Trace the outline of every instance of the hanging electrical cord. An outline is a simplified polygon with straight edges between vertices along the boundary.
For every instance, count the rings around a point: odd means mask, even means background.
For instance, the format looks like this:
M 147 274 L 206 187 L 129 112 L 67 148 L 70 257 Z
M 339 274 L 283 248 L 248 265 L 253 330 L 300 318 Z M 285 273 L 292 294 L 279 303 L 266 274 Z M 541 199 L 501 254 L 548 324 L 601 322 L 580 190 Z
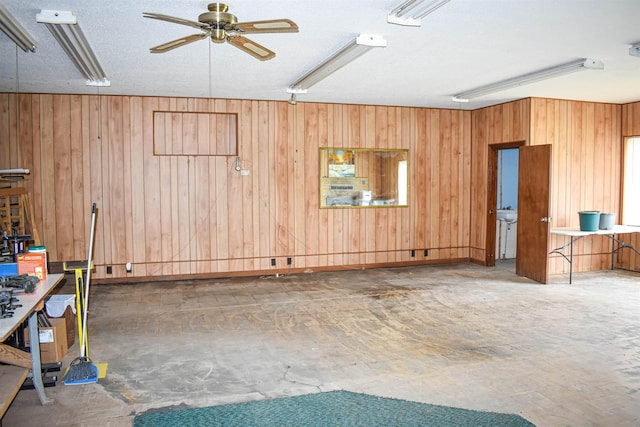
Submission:
M 18 55 L 18 48 L 16 44 L 15 55 L 15 63 L 16 83 L 16 87 L 15 92 L 16 90 L 16 96 L 19 92 L 19 74 Z
M 16 116 L 16 142 L 18 145 L 19 141 L 18 140 L 20 132 L 19 131 L 20 124 L 19 93 L 19 60 L 18 47 L 16 44 L 15 49 L 15 73 L 16 77 L 15 94 Z
M 209 80 L 208 78 L 209 94 L 208 92 L 209 98 L 209 103 L 211 102 L 212 94 L 212 57 L 211 53 L 212 47 L 212 43 L 210 40 L 208 43 L 208 62 L 209 60 L 208 67 L 208 73 Z

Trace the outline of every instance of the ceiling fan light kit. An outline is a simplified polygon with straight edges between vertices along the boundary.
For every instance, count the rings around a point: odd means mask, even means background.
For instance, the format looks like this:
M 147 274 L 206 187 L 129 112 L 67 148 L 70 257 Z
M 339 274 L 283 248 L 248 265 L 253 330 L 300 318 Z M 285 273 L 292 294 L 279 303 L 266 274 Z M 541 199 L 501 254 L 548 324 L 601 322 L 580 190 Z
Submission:
M 360 35 L 315 68 L 293 83 L 287 89 L 287 93 L 306 93 L 309 88 L 367 52 L 372 49 L 378 47 L 386 47 L 387 43 L 385 39 L 379 36 L 371 35 Z
M 198 21 L 202 23 L 224 23 L 224 25 L 216 26 L 218 25 L 212 25 L 211 32 L 211 40 L 216 43 L 224 43 L 226 40 L 226 34 L 225 27 L 231 28 L 238 23 L 236 16 L 228 12 L 228 7 L 226 4 L 218 3 L 211 3 L 208 8 L 208 12 L 199 15 Z
M 604 65 L 601 61 L 594 59 L 587 59 L 583 58 L 560 65 L 548 68 L 502 81 L 484 86 L 454 95 L 452 99 L 457 102 L 467 102 L 471 99 L 480 97 L 486 95 L 536 82 L 587 69 L 596 70 L 600 70 L 604 69 Z
M 298 26 L 292 21 L 288 19 L 282 19 L 246 22 L 239 22 L 236 16 L 228 11 L 228 6 L 223 3 L 210 3 L 207 12 L 200 14 L 197 22 L 172 16 L 149 12 L 143 12 L 144 17 L 197 28 L 203 32 L 174 40 L 151 48 L 150 53 L 164 53 L 174 49 L 202 39 L 210 38 L 213 43 L 222 43 L 226 42 L 260 60 L 268 60 L 275 57 L 275 53 L 267 48 L 243 36 L 243 34 L 298 32 Z
M 451 0 L 406 0 L 387 15 L 387 22 L 398 25 L 413 26 L 420 26 L 422 19 L 442 6 Z
M 0 4 L 0 28 L 10 39 L 14 41 L 16 45 L 26 52 L 28 51 L 35 52 L 36 48 L 36 43 L 33 39 L 22 26 L 7 10 L 4 6 Z
M 51 33 L 80 72 L 87 80 L 86 84 L 90 86 L 110 86 L 110 81 L 107 79 L 104 71 L 77 22 L 77 18 L 71 11 L 40 10 L 42 11 L 36 15 L 36 22 L 45 24 Z

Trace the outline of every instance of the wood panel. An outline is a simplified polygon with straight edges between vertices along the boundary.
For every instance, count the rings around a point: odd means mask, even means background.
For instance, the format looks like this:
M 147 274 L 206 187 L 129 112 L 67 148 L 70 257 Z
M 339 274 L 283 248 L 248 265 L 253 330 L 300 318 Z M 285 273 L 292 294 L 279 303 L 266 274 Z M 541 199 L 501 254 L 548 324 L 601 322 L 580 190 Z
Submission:
M 22 385 L 29 374 L 29 369 L 17 366 L 7 365 L 0 365 L 0 420 L 9 408 L 15 397 L 20 390 Z
M 0 150 L 4 167 L 30 167 L 33 176 L 24 184 L 33 192 L 37 226 L 53 261 L 84 258 L 88 238 L 90 202 L 99 203 L 99 217 L 95 253 L 98 278 L 125 277 L 124 262 L 134 262 L 132 277 L 260 271 L 272 270 L 271 259 L 276 259 L 276 269 L 287 268 L 286 258 L 292 258 L 292 269 L 466 258 L 484 260 L 488 144 L 528 140 L 531 127 L 531 144 L 553 143 L 552 213 L 556 225 L 577 225 L 577 210 L 589 207 L 618 212 L 621 155 L 620 134 L 637 134 L 640 121 L 639 104 L 623 106 L 552 100 L 523 100 L 470 112 L 431 109 L 318 104 L 290 105 L 284 102 L 72 95 L 0 94 Z M 409 148 L 410 196 L 408 208 L 378 209 L 318 210 L 318 147 Z M 162 128 L 152 120 L 154 111 L 197 113 L 179 136 L 163 127 L 182 148 L 200 152 L 209 136 L 221 132 L 217 123 L 200 121 L 200 114 L 229 112 L 238 116 L 239 149 L 242 165 L 251 174 L 242 176 L 235 171 L 235 157 L 205 158 L 199 156 L 161 157 L 153 155 L 154 134 Z M 593 241 L 576 264 L 576 271 L 599 268 L 606 264 L 606 241 Z M 618 265 L 638 270 L 636 258 L 621 254 Z M 550 272 L 565 272 L 566 266 L 554 258 Z M 105 266 L 112 265 L 115 273 L 106 276 Z
M 578 211 L 582 209 L 595 209 L 608 212 L 619 212 L 622 116 L 622 107 L 617 105 L 546 99 L 528 99 L 472 111 L 473 140 L 471 162 L 471 211 L 470 246 L 471 258 L 483 262 L 486 255 L 486 218 L 488 145 L 522 140 L 531 145 L 552 144 L 552 175 L 551 214 L 554 226 L 578 226 Z M 608 242 L 603 238 L 581 241 L 576 250 L 583 255 L 577 256 L 573 271 L 584 271 L 606 268 Z M 550 274 L 569 272 L 568 267 L 562 258 L 552 256 L 549 266 Z M 628 121 L 639 118 L 640 114 L 628 107 L 624 115 Z M 551 247 L 557 247 L 564 243 L 561 237 L 552 236 Z M 619 262 L 621 266 L 629 267 L 622 256 Z M 625 131 L 630 131 L 634 126 L 625 125 Z
M 604 212 L 619 212 L 620 201 L 622 109 L 620 105 L 536 98 L 532 100 L 532 126 L 531 145 L 552 144 L 552 179 L 551 214 L 554 227 L 579 226 L 579 210 L 598 210 Z M 574 272 L 606 269 L 610 262 L 610 240 L 602 237 L 595 239 L 582 239 L 575 248 Z M 568 264 L 560 256 L 551 256 L 549 268 L 551 274 L 568 273 Z M 558 247 L 564 244 L 566 239 L 561 236 L 551 235 L 551 247 Z
M 524 141 L 526 145 L 529 141 L 530 117 L 530 99 L 521 100 L 495 106 L 474 110 L 471 117 L 473 138 L 471 155 L 469 160 L 471 177 L 470 208 L 471 213 L 470 226 L 470 244 L 471 258 L 484 264 L 487 257 L 487 218 L 489 206 L 487 207 L 489 174 L 488 168 L 489 160 L 489 144 L 503 144 Z
M 197 275 L 253 274 L 274 271 L 373 266 L 398 263 L 446 261 L 470 257 L 472 185 L 471 112 L 417 108 L 303 103 L 293 106 L 285 102 L 241 100 L 81 95 L 0 94 L 0 149 L 5 167 L 29 167 L 33 173 L 26 185 L 33 193 L 37 225 L 52 262 L 86 258 L 91 202 L 99 205 L 95 249 L 96 279 L 107 279 Z M 319 146 L 409 149 L 409 206 L 399 208 L 319 210 Z M 238 154 L 244 175 L 235 170 L 236 156 L 202 156 L 227 126 L 209 118 L 214 113 L 228 113 L 237 117 Z M 182 155 L 155 155 L 154 148 Z M 133 262 L 133 272 L 126 273 L 124 263 Z M 112 274 L 106 274 L 106 266 L 112 266 Z
M 238 143 L 237 114 L 227 113 L 207 113 L 160 111 L 155 111 L 153 115 L 154 127 L 154 154 L 176 156 L 180 155 L 203 156 L 211 155 L 234 156 L 238 154 Z M 198 100 L 194 100 L 194 105 L 205 106 Z

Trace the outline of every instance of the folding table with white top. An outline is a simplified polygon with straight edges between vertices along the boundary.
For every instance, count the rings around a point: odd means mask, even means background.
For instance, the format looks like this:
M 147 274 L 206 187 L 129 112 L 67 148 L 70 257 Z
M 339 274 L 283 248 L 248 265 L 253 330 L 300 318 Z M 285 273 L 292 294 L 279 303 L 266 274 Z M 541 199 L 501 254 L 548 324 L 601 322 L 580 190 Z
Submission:
M 637 233 L 640 232 L 640 227 L 623 225 L 614 225 L 612 229 L 607 230 L 585 231 L 581 231 L 579 227 L 563 227 L 551 229 L 551 234 L 561 235 L 570 237 L 569 243 L 552 250 L 549 254 L 558 254 L 565 258 L 569 263 L 570 268 L 569 277 L 569 284 L 572 283 L 573 244 L 573 243 L 587 236 L 596 235 L 604 235 L 610 238 L 612 242 L 611 249 L 611 269 L 614 270 L 614 265 L 615 253 L 624 248 L 629 248 L 639 255 L 640 253 L 636 248 L 629 244 L 627 244 L 617 238 L 616 235 L 623 234 Z M 563 251 L 569 246 L 569 255 L 567 256 Z

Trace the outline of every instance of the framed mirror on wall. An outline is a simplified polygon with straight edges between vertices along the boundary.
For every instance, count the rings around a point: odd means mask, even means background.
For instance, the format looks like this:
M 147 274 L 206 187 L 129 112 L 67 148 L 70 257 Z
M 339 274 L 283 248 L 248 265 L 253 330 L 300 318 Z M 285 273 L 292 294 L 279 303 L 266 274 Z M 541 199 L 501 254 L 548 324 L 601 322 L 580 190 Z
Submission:
M 320 208 L 370 207 L 399 207 L 408 206 L 409 183 L 408 174 L 408 149 L 369 149 L 347 148 L 320 148 Z

